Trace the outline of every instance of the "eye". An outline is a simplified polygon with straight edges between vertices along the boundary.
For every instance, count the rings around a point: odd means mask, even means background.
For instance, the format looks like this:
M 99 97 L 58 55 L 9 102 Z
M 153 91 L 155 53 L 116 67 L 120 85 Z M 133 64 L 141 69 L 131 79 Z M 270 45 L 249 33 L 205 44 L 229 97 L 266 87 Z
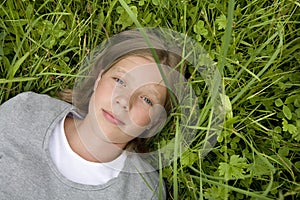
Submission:
M 126 85 L 124 81 L 119 78 L 115 77 L 112 79 L 114 79 L 117 84 L 118 82 L 118 84 L 123 86 L 126 87 Z
M 151 106 L 153 106 L 153 104 L 151 100 L 147 97 L 145 96 L 141 96 L 140 98 L 147 104 Z

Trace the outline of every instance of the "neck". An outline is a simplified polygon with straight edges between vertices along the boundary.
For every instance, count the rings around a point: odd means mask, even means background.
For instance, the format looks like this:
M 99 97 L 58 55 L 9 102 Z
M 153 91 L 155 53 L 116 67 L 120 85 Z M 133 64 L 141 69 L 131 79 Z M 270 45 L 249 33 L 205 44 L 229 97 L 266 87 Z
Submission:
M 100 138 L 99 134 L 94 132 L 90 126 L 87 120 L 76 120 L 72 118 L 67 117 L 64 124 L 66 137 L 69 144 L 72 150 L 85 160 L 93 162 L 109 162 L 115 159 L 122 153 L 123 149 L 127 144 L 116 144 L 110 143 Z

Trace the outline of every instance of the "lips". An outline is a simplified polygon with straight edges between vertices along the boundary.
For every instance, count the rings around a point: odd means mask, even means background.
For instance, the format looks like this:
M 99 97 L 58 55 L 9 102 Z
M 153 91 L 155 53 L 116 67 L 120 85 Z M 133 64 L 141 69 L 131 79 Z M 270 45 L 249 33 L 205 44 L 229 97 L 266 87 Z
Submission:
M 125 123 L 117 118 L 114 114 L 110 112 L 103 109 L 102 110 L 103 116 L 111 123 L 115 125 L 125 125 Z

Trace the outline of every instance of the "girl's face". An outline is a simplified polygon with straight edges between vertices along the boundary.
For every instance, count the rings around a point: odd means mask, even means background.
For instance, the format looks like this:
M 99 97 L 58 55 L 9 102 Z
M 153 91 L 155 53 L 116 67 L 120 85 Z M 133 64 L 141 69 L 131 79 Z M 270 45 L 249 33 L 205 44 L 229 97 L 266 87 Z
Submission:
M 138 136 L 145 131 L 152 128 L 161 122 L 163 123 L 166 117 L 165 111 L 163 106 L 166 100 L 167 90 L 163 83 L 162 78 L 156 64 L 151 57 L 130 56 L 120 60 L 104 74 L 100 75 L 95 84 L 94 88 L 94 92 L 90 100 L 88 116 L 89 122 L 94 132 L 96 132 L 101 139 L 110 143 L 121 144 L 126 144 L 134 138 Z

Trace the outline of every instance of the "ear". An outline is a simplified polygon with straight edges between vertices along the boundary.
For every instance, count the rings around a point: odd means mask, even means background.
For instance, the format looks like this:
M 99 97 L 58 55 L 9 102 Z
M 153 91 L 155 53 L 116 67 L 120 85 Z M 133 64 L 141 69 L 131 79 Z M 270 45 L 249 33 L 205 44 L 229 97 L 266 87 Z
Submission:
M 94 85 L 93 91 L 95 91 L 97 88 L 100 80 L 103 74 L 104 70 L 100 70 L 102 71 L 99 73 L 98 77 L 95 82 Z

